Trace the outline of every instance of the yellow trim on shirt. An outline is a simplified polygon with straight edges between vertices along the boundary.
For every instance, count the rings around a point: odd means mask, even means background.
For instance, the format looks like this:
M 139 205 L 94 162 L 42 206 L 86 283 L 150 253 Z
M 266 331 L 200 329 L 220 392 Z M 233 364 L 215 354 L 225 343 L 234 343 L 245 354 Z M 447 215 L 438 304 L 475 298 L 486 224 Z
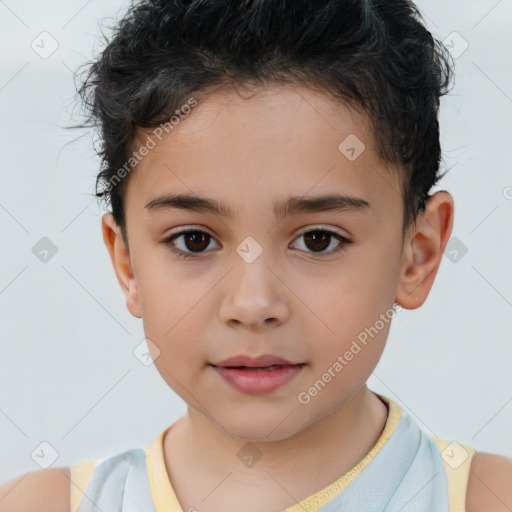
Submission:
M 470 467 L 473 456 L 476 450 L 472 447 L 455 442 L 446 441 L 437 437 L 431 436 L 432 440 L 436 443 L 441 453 L 443 460 L 447 478 L 449 497 L 449 512 L 466 512 L 465 503 Z
M 183 512 L 183 511 L 171 485 L 165 464 L 164 456 L 163 443 L 164 436 L 168 428 L 166 428 L 152 444 L 143 447 L 146 453 L 146 458 L 150 488 L 154 505 L 157 512 Z
M 70 508 L 71 512 L 77 512 L 86 489 L 92 478 L 94 472 L 98 465 L 103 459 L 94 459 L 96 460 L 83 461 L 69 466 L 70 470 Z
M 389 412 L 385 426 L 379 438 L 369 453 L 354 467 L 337 480 L 318 492 L 306 498 L 294 506 L 288 508 L 283 512 L 316 512 L 344 490 L 362 471 L 374 458 L 395 431 L 402 415 L 403 411 L 398 404 L 384 396 L 378 395 L 386 403 Z M 163 441 L 167 428 L 158 437 L 152 444 L 144 447 L 146 452 L 149 481 L 154 504 L 157 512 L 183 512 L 178 500 L 171 485 L 165 465 L 163 446 Z

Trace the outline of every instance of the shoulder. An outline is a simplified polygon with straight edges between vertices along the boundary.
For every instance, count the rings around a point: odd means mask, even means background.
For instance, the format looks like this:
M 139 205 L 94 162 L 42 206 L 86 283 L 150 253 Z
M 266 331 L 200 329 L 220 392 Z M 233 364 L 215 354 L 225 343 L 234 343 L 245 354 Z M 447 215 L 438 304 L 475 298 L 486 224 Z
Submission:
M 0 485 L 0 512 L 32 512 L 35 510 L 43 510 L 51 512 L 69 512 L 70 502 L 70 471 L 69 467 L 58 467 L 30 472 L 20 476 Z
M 512 460 L 503 456 L 484 452 L 475 452 L 472 459 L 468 480 L 466 496 L 466 512 L 510 512 L 512 509 Z

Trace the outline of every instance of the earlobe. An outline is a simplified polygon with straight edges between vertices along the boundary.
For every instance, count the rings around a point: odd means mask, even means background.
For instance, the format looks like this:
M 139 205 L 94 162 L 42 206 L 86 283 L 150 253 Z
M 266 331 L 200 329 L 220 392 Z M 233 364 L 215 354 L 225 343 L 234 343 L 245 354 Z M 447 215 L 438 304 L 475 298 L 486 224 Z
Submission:
M 452 232 L 454 213 L 454 202 L 452 196 L 447 191 L 439 191 L 432 195 L 427 202 L 426 211 L 419 215 L 415 224 L 411 228 L 405 239 L 400 272 L 395 300 L 406 309 L 415 309 L 421 306 L 426 300 L 431 289 L 442 259 L 444 250 Z
M 125 296 L 128 309 L 133 316 L 141 319 L 141 311 L 137 283 L 133 271 L 129 251 L 125 244 L 122 236 L 120 227 L 116 223 L 112 213 L 105 213 L 102 218 L 102 229 L 103 239 L 109 253 L 117 279 Z

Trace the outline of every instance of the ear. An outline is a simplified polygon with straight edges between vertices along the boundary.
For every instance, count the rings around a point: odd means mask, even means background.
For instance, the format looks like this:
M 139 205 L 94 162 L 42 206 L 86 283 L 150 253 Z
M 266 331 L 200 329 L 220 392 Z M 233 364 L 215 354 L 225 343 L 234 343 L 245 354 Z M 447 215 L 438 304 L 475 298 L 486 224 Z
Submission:
M 116 223 L 112 214 L 108 213 L 103 215 L 102 220 L 102 227 L 103 239 L 108 250 L 113 264 L 117 279 L 125 296 L 128 309 L 134 317 L 141 318 L 141 311 L 137 284 L 132 270 L 132 266 L 128 249 L 123 239 L 120 227 Z
M 446 191 L 439 191 L 432 195 L 426 203 L 426 211 L 420 214 L 405 237 L 400 271 L 395 301 L 406 309 L 416 309 L 424 303 L 431 289 L 442 259 L 446 245 L 450 237 L 452 231 L 454 215 L 454 204 L 453 197 Z

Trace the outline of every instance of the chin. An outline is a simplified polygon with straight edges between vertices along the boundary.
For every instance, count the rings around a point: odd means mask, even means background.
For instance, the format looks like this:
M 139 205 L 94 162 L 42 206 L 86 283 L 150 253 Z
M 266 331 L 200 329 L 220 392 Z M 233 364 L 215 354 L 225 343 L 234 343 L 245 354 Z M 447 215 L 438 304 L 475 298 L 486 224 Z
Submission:
M 222 424 L 227 431 L 237 440 L 256 443 L 261 443 L 278 441 L 286 439 L 294 435 L 302 429 L 302 425 L 297 423 L 297 419 L 294 414 L 289 414 L 290 411 L 284 414 L 282 409 L 272 415 L 269 410 L 266 414 L 258 413 L 248 413 L 234 417 L 225 418 Z

